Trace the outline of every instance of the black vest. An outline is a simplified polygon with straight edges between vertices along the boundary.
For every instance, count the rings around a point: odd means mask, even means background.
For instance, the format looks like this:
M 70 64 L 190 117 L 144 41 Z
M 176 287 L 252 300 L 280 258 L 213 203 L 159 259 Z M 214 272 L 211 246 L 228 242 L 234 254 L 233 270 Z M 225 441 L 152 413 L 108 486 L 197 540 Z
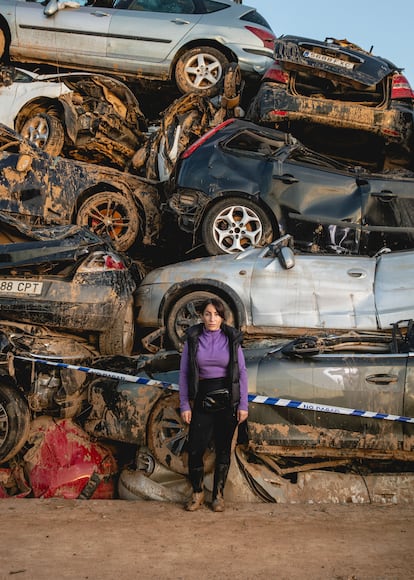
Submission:
M 238 361 L 238 347 L 242 344 L 243 336 L 242 332 L 233 327 L 222 322 L 221 329 L 228 338 L 229 343 L 230 357 L 229 365 L 227 371 L 227 375 L 231 380 L 231 386 L 232 404 L 235 405 L 239 403 L 240 399 L 240 383 L 239 379 L 240 375 Z M 198 339 L 204 329 L 204 323 L 199 323 L 189 328 L 187 332 L 187 337 L 189 364 L 188 386 L 189 388 L 189 398 L 194 400 L 198 391 L 199 375 L 199 371 L 196 359 L 196 355 L 198 347 Z

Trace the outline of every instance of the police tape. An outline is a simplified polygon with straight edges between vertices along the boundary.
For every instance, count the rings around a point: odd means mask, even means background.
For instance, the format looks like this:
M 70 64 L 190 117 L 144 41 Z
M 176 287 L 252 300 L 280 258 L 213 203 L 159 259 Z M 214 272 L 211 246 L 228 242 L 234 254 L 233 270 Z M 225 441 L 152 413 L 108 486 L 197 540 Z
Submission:
M 367 418 L 408 423 L 414 424 L 414 418 L 384 413 L 378 413 L 370 411 L 349 408 L 322 404 L 318 403 L 292 400 L 288 399 L 249 394 L 248 397 L 248 402 L 275 406 L 285 407 L 309 411 L 328 413 Z M 46 359 L 26 357 L 16 355 L 15 358 L 22 360 L 63 368 L 115 379 L 123 380 L 137 384 L 156 386 L 171 390 L 178 391 L 179 386 L 173 383 L 155 379 L 150 379 L 122 373 L 58 362 Z

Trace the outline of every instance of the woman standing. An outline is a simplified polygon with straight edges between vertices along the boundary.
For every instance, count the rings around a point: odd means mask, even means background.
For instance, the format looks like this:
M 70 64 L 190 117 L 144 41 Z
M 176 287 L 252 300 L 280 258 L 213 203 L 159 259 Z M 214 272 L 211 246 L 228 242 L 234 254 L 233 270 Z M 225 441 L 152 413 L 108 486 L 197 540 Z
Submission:
M 224 304 L 218 298 L 212 298 L 205 301 L 202 306 L 202 322 L 193 326 L 188 330 L 181 360 L 179 385 L 180 389 L 180 406 L 182 420 L 189 425 L 188 455 L 189 477 L 193 490 L 192 498 L 186 506 L 187 511 L 194 511 L 200 508 L 204 502 L 203 482 L 204 476 L 203 456 L 213 435 L 216 455 L 212 503 L 212 509 L 216 512 L 224 511 L 223 491 L 230 465 L 231 445 L 236 426 L 248 418 L 248 387 L 247 374 L 243 352 L 241 347 L 242 333 L 235 328 L 226 324 Z

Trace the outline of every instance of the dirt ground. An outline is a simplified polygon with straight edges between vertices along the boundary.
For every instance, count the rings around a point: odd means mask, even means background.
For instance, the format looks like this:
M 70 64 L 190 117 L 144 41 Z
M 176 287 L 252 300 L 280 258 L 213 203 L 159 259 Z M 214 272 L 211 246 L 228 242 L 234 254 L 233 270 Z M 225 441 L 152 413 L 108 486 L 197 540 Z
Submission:
M 279 580 L 320 579 L 353 580 L 414 579 L 414 505 L 288 505 L 264 503 L 230 503 L 224 513 L 213 513 L 207 507 L 195 513 L 185 513 L 181 505 L 154 501 L 30 499 L 7 499 L 0 502 L 0 519 L 3 531 L 0 546 L 0 579 L 42 580 L 49 579 L 103 580 L 108 579 L 209 579 L 236 578 L 240 579 L 275 578 Z

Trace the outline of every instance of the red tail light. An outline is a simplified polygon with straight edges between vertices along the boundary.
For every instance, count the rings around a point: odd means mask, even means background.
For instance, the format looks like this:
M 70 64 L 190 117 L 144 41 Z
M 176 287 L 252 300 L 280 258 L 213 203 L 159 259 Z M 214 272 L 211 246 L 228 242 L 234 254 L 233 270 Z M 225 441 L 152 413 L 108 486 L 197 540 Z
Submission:
M 399 100 L 400 99 L 413 99 L 413 92 L 409 83 L 407 79 L 404 75 L 400 74 L 394 74 L 392 81 L 392 87 L 391 98 Z
M 274 43 L 276 39 L 275 35 L 269 31 L 264 30 L 251 26 L 245 26 L 245 28 L 251 32 L 260 39 L 263 43 L 264 47 L 274 50 Z
M 196 149 L 200 147 L 204 143 L 212 136 L 221 129 L 233 122 L 234 122 L 234 119 L 228 119 L 215 127 L 206 133 L 185 150 L 181 156 L 183 159 L 187 158 L 193 154 Z
M 282 69 L 278 63 L 279 62 L 275 62 L 267 69 L 261 81 L 267 81 L 267 80 L 276 82 L 284 84 L 287 84 L 288 80 L 288 73 L 282 70 Z

